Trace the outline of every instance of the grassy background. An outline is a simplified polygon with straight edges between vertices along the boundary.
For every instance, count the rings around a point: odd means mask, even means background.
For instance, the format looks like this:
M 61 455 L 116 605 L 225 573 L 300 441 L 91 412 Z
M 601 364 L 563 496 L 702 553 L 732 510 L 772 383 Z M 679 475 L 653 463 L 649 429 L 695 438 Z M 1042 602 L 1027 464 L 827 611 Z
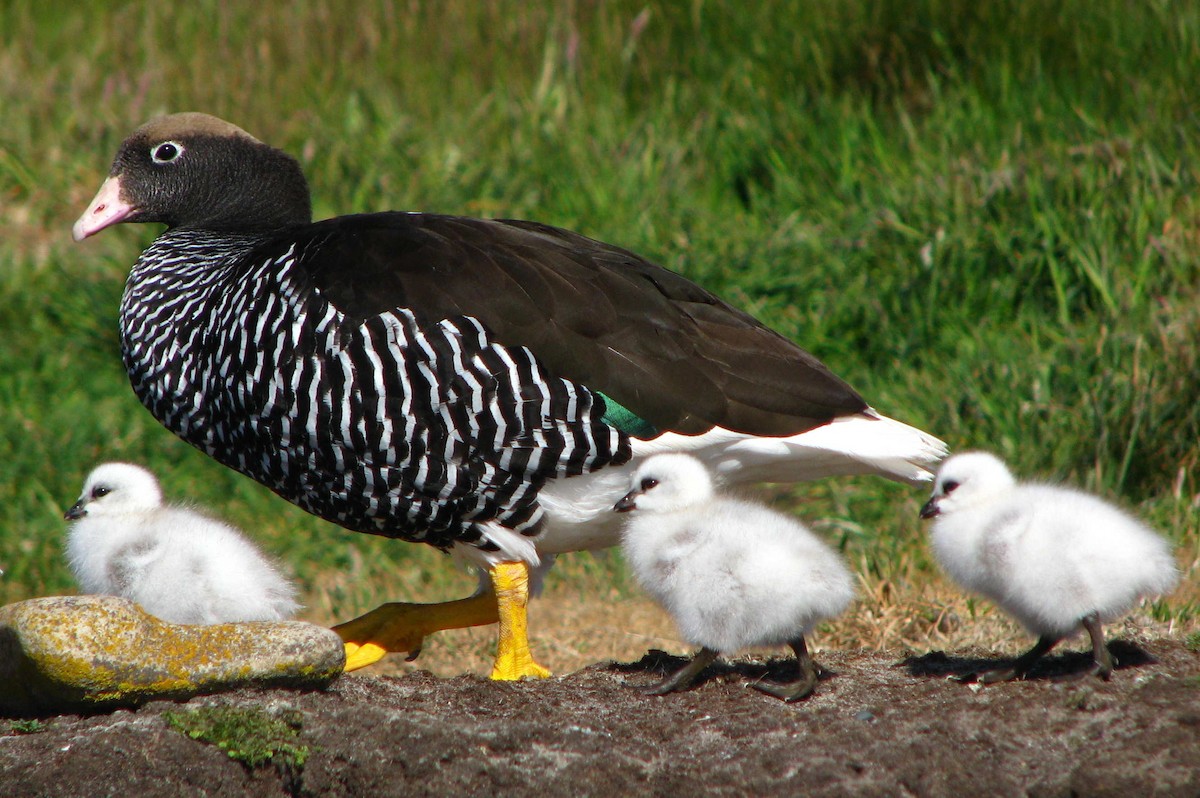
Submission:
M 304 514 L 173 439 L 135 401 L 120 366 L 114 325 L 124 274 L 156 229 L 124 227 L 75 246 L 68 229 L 98 186 L 122 137 L 159 113 L 200 109 L 226 118 L 299 157 L 312 180 L 317 217 L 394 208 L 538 219 L 633 249 L 704 284 L 815 352 L 884 412 L 938 434 L 954 446 L 995 449 L 1022 474 L 1080 484 L 1131 506 L 1177 542 L 1186 584 L 1143 616 L 1156 632 L 1196 630 L 1200 549 L 1200 205 L 1197 200 L 1200 125 L 1190 87 L 1200 66 L 1200 5 L 1164 2 L 967 3 L 942 0 L 863 2 L 388 2 L 132 3 L 93 14 L 61 0 L 0 3 L 0 560 L 0 601 L 73 590 L 61 553 L 62 514 L 98 461 L 128 458 L 156 469 L 170 495 L 202 503 L 243 528 L 288 564 L 302 585 L 310 619 L 330 623 L 390 599 L 460 596 L 474 585 L 431 550 L 347 533 Z M 945 584 L 930 563 L 916 516 L 922 492 L 873 480 L 841 480 L 772 492 L 842 547 L 862 575 L 864 600 L 854 615 L 822 632 L 832 645 L 952 645 L 1025 641 L 1013 627 Z M 552 574 L 551 600 L 535 606 L 534 632 L 550 665 L 560 668 L 674 642 L 669 622 L 646 606 L 616 557 L 571 555 Z M 441 636 L 421 660 L 456 671 L 486 658 L 487 630 Z

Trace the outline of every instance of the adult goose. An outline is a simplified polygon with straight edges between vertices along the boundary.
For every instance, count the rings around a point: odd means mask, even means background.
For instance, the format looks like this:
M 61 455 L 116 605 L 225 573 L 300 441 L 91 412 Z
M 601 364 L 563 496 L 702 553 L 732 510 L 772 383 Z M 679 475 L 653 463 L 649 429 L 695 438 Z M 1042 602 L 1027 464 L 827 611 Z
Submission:
M 78 241 L 120 222 L 158 222 L 167 227 L 133 265 L 119 312 L 123 358 L 136 395 L 157 419 L 183 439 L 305 509 L 344 528 L 429 544 L 468 558 L 487 576 L 473 597 L 439 605 L 389 604 L 337 628 L 347 642 L 348 670 L 372 663 L 389 651 L 418 652 L 424 635 L 438 629 L 501 622 L 493 678 L 548 675 L 530 654 L 524 625 L 529 575 L 541 573 L 558 553 L 618 544 L 620 526 L 612 510 L 638 460 L 658 451 L 689 451 L 730 482 L 807 480 L 833 475 L 871 473 L 902 481 L 927 480 L 945 445 L 917 429 L 883 417 L 813 356 L 695 284 L 628 251 L 540 223 L 391 212 L 312 221 L 308 185 L 296 161 L 228 122 L 196 112 L 158 118 L 137 129 L 120 146 L 107 179 L 73 229 Z

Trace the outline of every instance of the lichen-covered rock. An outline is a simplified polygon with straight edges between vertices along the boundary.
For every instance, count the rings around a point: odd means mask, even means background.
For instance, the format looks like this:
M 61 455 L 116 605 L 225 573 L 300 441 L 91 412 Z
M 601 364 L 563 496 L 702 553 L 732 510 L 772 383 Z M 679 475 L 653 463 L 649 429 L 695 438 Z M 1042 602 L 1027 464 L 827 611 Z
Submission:
M 101 710 L 134 706 L 155 699 L 181 699 L 248 686 L 321 688 L 342 673 L 345 648 L 337 633 L 305 622 L 248 622 L 206 626 L 169 624 L 149 615 L 128 600 L 109 596 L 74 596 L 33 599 L 0 607 L 0 714 L 22 715 Z

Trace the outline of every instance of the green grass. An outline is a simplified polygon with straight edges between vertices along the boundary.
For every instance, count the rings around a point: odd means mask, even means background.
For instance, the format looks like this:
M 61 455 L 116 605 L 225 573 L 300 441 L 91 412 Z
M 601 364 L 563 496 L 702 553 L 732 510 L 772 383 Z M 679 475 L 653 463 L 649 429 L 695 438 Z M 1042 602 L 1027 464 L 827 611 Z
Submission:
M 390 3 L 130 4 L 112 11 L 81 12 L 72 3 L 13 0 L 0 8 L 0 332 L 0 600 L 71 590 L 61 555 L 62 511 L 73 502 L 86 472 L 101 459 L 136 459 L 162 474 L 168 494 L 206 504 L 262 541 L 295 571 L 317 616 L 343 617 L 385 599 L 463 593 L 473 584 L 424 549 L 344 533 L 307 516 L 175 440 L 142 411 L 124 381 L 114 324 L 125 272 L 155 230 L 121 228 L 74 246 L 68 229 L 103 178 L 119 140 L 148 117 L 168 111 L 203 110 L 223 116 L 300 157 L 312 182 L 318 216 L 395 208 L 539 219 L 634 249 L 706 285 L 816 353 L 884 412 L 940 435 L 954 446 L 995 449 L 1025 475 L 1069 481 L 1120 500 L 1175 538 L 1185 567 L 1200 560 L 1200 206 L 1196 205 L 1200 131 L 1191 90 L 1200 60 L 1200 6 L 1162 2 L 960 3 L 947 0 L 787 3 Z M 875 578 L 916 582 L 932 573 L 914 517 L 919 493 L 873 479 L 801 486 L 793 495 Z M 627 581 L 618 561 L 568 557 L 555 578 Z M 1200 593 L 1194 575 L 1156 617 L 1194 625 Z

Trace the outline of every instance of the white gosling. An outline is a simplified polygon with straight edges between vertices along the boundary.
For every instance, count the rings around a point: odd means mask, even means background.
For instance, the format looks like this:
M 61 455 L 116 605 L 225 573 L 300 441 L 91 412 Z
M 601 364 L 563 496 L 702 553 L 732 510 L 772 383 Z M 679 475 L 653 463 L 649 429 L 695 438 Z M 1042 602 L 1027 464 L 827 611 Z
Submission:
M 66 548 L 70 568 L 84 593 L 116 595 L 132 600 L 149 613 L 170 623 L 197 624 L 289 619 L 300 607 L 295 600 L 295 589 L 255 547 L 230 526 L 189 509 L 164 505 L 158 481 L 147 469 L 124 463 L 105 463 L 90 472 L 78 501 L 64 514 L 71 523 Z
M 985 452 L 968 452 L 950 457 L 940 467 L 931 497 L 920 512 L 921 518 L 936 518 L 931 531 L 932 550 L 945 571 L 961 585 L 990 599 L 1039 637 L 1037 644 L 1009 667 L 980 674 L 979 682 L 990 683 L 1023 678 L 1035 662 L 1063 639 L 1085 628 L 1091 639 L 1095 661 L 1093 672 L 1108 680 L 1114 665 L 1104 640 L 1101 624 L 1124 615 L 1141 598 L 1165 595 L 1175 588 L 1179 576 L 1169 543 L 1135 518 L 1094 496 L 1069 488 L 1035 484 L 1018 484 L 1002 460 Z
M 631 478 L 630 490 L 614 508 L 631 516 L 622 533 L 624 553 L 639 582 L 673 617 L 683 638 L 702 648 L 687 666 L 646 691 L 657 696 L 687 687 L 719 653 L 730 653 L 749 646 L 787 644 L 795 651 L 800 678 L 789 685 L 753 684 L 756 689 L 791 702 L 807 697 L 815 689 L 819 669 L 809 655 L 804 637 L 817 623 L 841 614 L 854 598 L 853 578 L 839 556 L 798 521 L 757 504 L 716 496 L 710 471 L 698 460 L 685 454 L 660 454 L 643 461 Z

